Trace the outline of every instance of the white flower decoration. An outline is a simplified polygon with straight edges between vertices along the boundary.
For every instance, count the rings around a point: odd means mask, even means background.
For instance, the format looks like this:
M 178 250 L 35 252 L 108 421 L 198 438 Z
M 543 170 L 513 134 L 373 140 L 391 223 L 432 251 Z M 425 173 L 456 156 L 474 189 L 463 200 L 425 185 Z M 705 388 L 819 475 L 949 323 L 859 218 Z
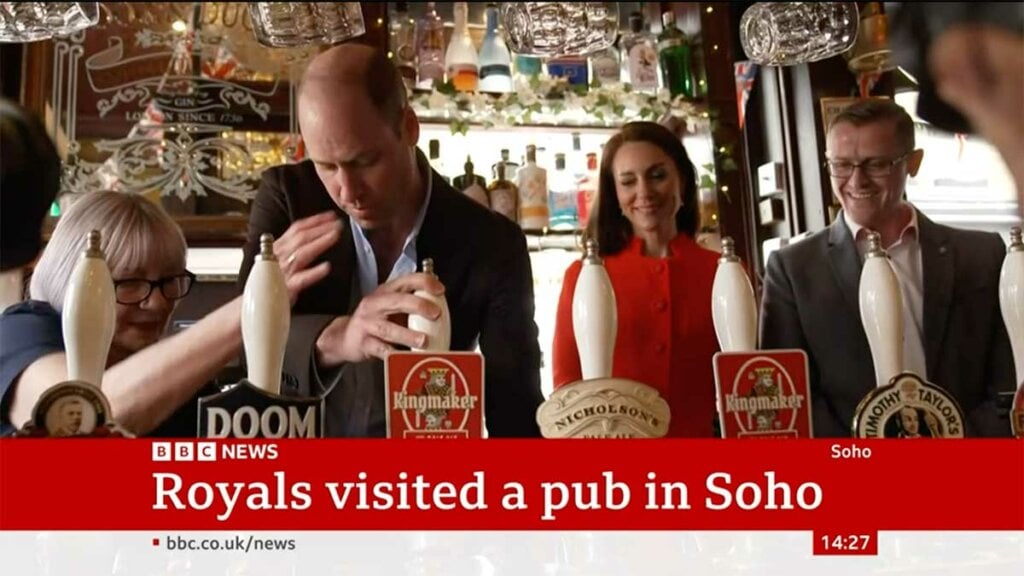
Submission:
M 412 93 L 410 103 L 423 119 L 443 119 L 451 124 L 453 132 L 465 132 L 474 124 L 486 127 L 499 126 L 541 124 L 576 126 L 615 126 L 636 120 L 656 120 L 668 113 L 685 119 L 689 131 L 693 132 L 708 117 L 702 106 L 678 97 L 673 99 L 666 88 L 655 94 L 633 91 L 626 85 L 618 83 L 590 88 L 582 94 L 578 86 L 570 86 L 565 78 L 542 75 L 535 78 L 517 77 L 514 81 L 514 92 L 500 95 L 463 92 L 452 94 L 450 90 Z

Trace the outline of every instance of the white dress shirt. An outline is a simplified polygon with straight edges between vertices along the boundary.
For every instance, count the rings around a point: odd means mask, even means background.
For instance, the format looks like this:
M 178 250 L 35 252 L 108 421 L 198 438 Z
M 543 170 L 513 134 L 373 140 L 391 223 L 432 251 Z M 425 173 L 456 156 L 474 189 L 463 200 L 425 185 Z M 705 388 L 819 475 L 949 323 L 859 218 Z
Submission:
M 883 248 L 887 251 L 900 284 L 902 300 L 904 337 L 903 346 L 903 369 L 912 372 L 927 380 L 927 365 L 924 347 L 923 318 L 923 269 L 920 244 L 918 237 L 918 220 L 916 210 L 906 202 L 902 208 L 910 211 L 911 217 L 909 222 L 892 245 Z M 844 210 L 844 219 L 853 236 L 862 263 L 868 248 L 867 234 L 869 230 L 852 221 Z

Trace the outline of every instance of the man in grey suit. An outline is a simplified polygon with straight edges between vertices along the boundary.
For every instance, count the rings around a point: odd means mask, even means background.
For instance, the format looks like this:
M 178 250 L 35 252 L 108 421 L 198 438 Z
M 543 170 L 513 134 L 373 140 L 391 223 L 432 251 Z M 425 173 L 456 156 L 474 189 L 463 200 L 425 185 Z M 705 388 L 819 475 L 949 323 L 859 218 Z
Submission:
M 855 407 L 876 385 L 870 348 L 860 320 L 858 299 L 860 275 L 869 231 L 878 232 L 900 280 L 904 312 L 904 368 L 949 391 L 965 413 L 968 436 L 1009 436 L 1009 423 L 996 412 L 997 393 L 1015 389 L 1012 353 L 999 308 L 998 281 L 1006 246 L 997 234 L 955 229 L 932 222 L 903 198 L 907 176 L 917 174 L 924 152 L 915 148 L 913 121 L 903 109 L 889 100 L 866 100 L 850 106 L 835 118 L 828 129 L 826 158 L 833 189 L 844 210 L 829 227 L 775 253 L 767 263 L 761 313 L 761 345 L 762 349 L 799 348 L 808 352 L 812 395 L 813 430 L 816 437 L 850 436 Z

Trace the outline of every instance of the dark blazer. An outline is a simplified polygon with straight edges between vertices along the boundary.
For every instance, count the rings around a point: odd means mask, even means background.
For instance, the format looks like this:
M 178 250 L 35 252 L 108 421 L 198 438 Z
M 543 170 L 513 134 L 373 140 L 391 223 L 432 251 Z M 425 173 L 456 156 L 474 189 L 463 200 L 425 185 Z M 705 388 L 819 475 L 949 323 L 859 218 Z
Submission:
M 524 236 L 519 226 L 456 192 L 437 174 L 431 171 L 432 194 L 416 244 L 418 259 L 433 258 L 436 272 L 445 287 L 452 323 L 451 350 L 475 350 L 478 344 L 485 357 L 485 423 L 490 437 L 539 437 L 535 414 L 543 398 L 540 388 L 540 352 L 536 327 L 531 265 Z M 317 337 L 334 317 L 351 314 L 361 298 L 354 245 L 348 218 L 328 195 L 309 160 L 298 164 L 274 167 L 265 172 L 251 212 L 248 235 L 239 281 L 243 287 L 259 247 L 259 235 L 268 232 L 279 238 L 293 221 L 327 210 L 337 211 L 344 226 L 339 241 L 321 256 L 331 264 L 330 276 L 301 293 L 294 308 L 284 370 L 297 380 L 281 392 L 312 396 L 327 391 L 325 425 L 327 436 L 380 437 L 386 435 L 383 362 L 375 360 L 345 365 L 339 370 L 324 370 L 315 363 L 314 347 Z
M 800 348 L 809 354 L 814 434 L 818 437 L 849 437 L 856 407 L 862 398 L 875 387 L 874 367 L 867 338 L 861 324 L 858 299 L 862 263 L 849 229 L 841 215 L 831 226 L 775 253 L 768 261 L 764 283 L 761 316 L 761 349 Z M 927 369 L 925 379 L 947 390 L 957 399 L 967 419 L 966 432 L 972 436 L 1008 436 L 1009 422 L 996 413 L 997 392 L 1014 390 L 1014 368 L 1010 344 L 999 308 L 998 282 L 1006 247 L 998 234 L 956 229 L 934 223 L 918 211 L 919 238 L 922 254 L 923 284 L 923 332 Z

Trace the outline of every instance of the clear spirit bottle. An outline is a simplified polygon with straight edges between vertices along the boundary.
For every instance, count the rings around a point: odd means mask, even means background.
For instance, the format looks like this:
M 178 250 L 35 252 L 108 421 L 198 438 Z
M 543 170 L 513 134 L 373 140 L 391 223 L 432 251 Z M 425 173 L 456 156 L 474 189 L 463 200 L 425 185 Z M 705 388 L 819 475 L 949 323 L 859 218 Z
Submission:
M 555 169 L 550 175 L 549 181 L 550 185 L 549 199 L 550 205 L 550 229 L 555 230 L 574 230 L 578 227 L 577 200 L 577 188 L 573 176 L 566 168 L 566 158 L 564 153 L 556 153 L 555 158 Z
M 416 68 L 415 21 L 408 16 L 408 3 L 399 1 L 396 5 L 396 11 L 390 23 L 389 36 L 389 49 L 392 59 L 408 89 L 415 87 L 417 73 Z
M 437 14 L 434 2 L 428 2 L 426 12 L 416 25 L 416 61 L 418 77 L 417 87 L 429 89 L 444 82 L 445 67 L 444 48 L 444 23 Z
M 496 3 L 488 3 L 486 10 L 486 18 L 487 28 L 480 52 L 480 75 L 479 90 L 486 92 L 510 92 L 512 88 L 511 65 L 511 57 L 508 47 L 498 29 L 498 9 Z
M 638 12 L 633 12 L 629 18 L 630 31 L 621 39 L 621 46 L 623 54 L 624 67 L 628 81 L 635 91 L 650 93 L 656 92 L 658 88 L 658 54 L 655 38 L 651 33 L 645 30 L 643 16 Z
M 619 51 L 613 45 L 590 56 L 591 85 L 608 86 L 621 83 L 621 63 Z

